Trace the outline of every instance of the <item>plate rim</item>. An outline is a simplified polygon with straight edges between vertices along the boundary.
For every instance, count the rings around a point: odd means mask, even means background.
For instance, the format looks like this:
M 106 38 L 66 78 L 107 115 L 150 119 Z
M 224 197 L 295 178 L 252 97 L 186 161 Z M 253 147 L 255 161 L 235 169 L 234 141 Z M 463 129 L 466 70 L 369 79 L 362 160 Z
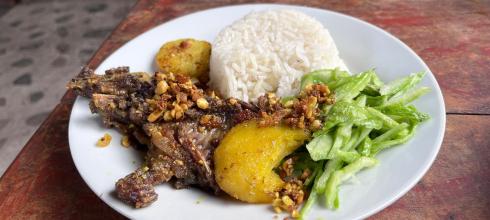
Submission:
M 328 9 L 307 6 L 303 5 L 287 4 L 255 3 L 250 3 L 248 4 L 239 4 L 213 7 L 196 11 L 178 16 L 165 21 L 137 35 L 130 40 L 126 42 L 103 59 L 95 69 L 97 69 L 101 66 L 113 55 L 141 36 L 146 35 L 158 28 L 170 22 L 176 21 L 185 17 L 194 15 L 199 13 L 212 11 L 215 10 L 225 10 L 231 8 L 252 7 L 256 6 L 267 7 L 284 7 L 301 8 L 315 11 L 323 13 L 331 13 L 353 21 L 362 23 L 364 25 L 368 26 L 385 35 L 399 44 L 421 63 L 422 65 L 427 71 L 426 77 L 429 77 L 434 83 L 436 96 L 438 97 L 438 101 L 437 105 L 441 107 L 441 129 L 437 133 L 436 147 L 428 161 L 424 165 L 422 170 L 415 175 L 411 182 L 400 190 L 396 195 L 382 202 L 383 203 L 359 216 L 358 219 L 364 219 L 377 213 L 386 208 L 398 200 L 414 187 L 425 175 L 432 166 L 442 146 L 446 128 L 446 110 L 444 98 L 442 91 L 436 78 L 428 66 L 418 54 L 406 44 L 388 31 L 381 28 L 373 24 L 356 17 L 346 14 Z M 70 112 L 70 118 L 68 124 L 68 139 L 71 157 L 79 175 L 81 176 L 85 183 L 97 197 L 103 201 L 107 205 L 120 214 L 131 219 L 129 214 L 103 199 L 96 191 L 84 175 L 81 174 L 79 166 L 75 160 L 76 155 L 73 152 L 71 142 L 72 114 L 74 110 L 75 103 L 79 102 L 81 97 L 77 96 Z

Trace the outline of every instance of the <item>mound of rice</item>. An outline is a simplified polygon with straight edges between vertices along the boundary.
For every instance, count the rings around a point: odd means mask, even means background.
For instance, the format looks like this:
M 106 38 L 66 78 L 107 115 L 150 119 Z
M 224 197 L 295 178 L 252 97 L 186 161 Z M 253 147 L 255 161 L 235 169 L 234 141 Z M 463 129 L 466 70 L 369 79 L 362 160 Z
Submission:
M 338 67 L 344 70 L 348 70 L 338 55 L 338 51 L 334 42 L 327 29 L 319 22 L 313 18 L 297 11 L 287 10 L 272 10 L 270 11 L 254 12 L 235 22 L 221 31 L 216 38 L 212 46 L 212 52 L 210 64 L 210 86 L 219 91 L 224 97 L 233 97 L 248 101 L 255 101 L 258 97 L 266 92 L 274 92 L 280 97 L 295 95 L 299 90 L 301 76 L 313 70 Z

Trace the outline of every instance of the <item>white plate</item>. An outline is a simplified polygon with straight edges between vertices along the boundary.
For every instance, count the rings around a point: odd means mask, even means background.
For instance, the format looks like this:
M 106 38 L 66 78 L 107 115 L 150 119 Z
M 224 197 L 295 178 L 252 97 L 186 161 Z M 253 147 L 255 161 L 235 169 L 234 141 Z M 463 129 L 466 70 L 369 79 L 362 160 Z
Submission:
M 243 5 L 211 9 L 184 16 L 160 25 L 130 41 L 106 59 L 96 71 L 100 73 L 109 68 L 125 65 L 130 67 L 132 71 L 153 71 L 154 57 L 162 43 L 173 39 L 189 37 L 211 41 L 221 29 L 250 12 L 259 10 L 285 8 L 298 10 L 316 18 L 329 30 L 337 45 L 341 56 L 351 71 L 355 73 L 375 67 L 382 80 L 387 81 L 402 77 L 412 72 L 424 71 L 429 72 L 420 84 L 433 90 L 418 100 L 414 103 L 421 111 L 429 113 L 433 118 L 420 126 L 416 135 L 409 143 L 385 151 L 379 154 L 380 163 L 377 167 L 359 172 L 357 184 L 343 184 L 340 190 L 340 208 L 335 211 L 329 211 L 318 205 L 310 212 L 309 219 L 358 219 L 367 217 L 379 211 L 397 200 L 416 184 L 430 167 L 438 152 L 442 141 L 445 127 L 445 112 L 442 94 L 436 80 L 426 65 L 409 47 L 393 36 L 377 27 L 355 18 L 331 11 L 305 7 L 283 5 L 262 4 L 258 5 Z M 175 190 L 167 184 L 155 187 L 160 198 L 148 208 L 134 209 L 118 200 L 114 195 L 114 185 L 117 180 L 135 170 L 142 161 L 142 156 L 134 150 L 122 147 L 119 140 L 121 136 L 114 130 L 102 128 L 99 117 L 90 113 L 87 98 L 78 98 L 73 107 L 69 127 L 69 139 L 72 156 L 79 173 L 92 190 L 107 204 L 122 214 L 133 219 L 271 219 L 275 215 L 268 205 L 253 205 L 218 198 L 196 189 Z M 95 148 L 95 141 L 108 131 L 114 139 L 108 148 Z

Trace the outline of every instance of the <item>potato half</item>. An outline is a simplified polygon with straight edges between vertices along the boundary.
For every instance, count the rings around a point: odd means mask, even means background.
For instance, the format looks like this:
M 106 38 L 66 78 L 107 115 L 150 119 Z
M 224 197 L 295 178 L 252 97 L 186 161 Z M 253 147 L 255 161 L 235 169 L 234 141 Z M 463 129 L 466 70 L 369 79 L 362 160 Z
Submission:
M 156 64 L 161 71 L 184 75 L 191 77 L 197 78 L 203 83 L 208 80 L 209 65 L 211 49 L 211 44 L 207 42 L 193 39 L 179 39 L 165 43 L 160 49 L 156 56 Z
M 248 121 L 234 127 L 227 133 L 214 153 L 215 173 L 216 180 L 221 189 L 233 197 L 239 200 L 251 203 L 267 203 L 272 201 L 274 194 L 284 183 L 280 178 L 273 170 L 280 162 L 285 157 L 302 145 L 309 135 L 303 129 L 295 129 L 285 126 L 263 127 L 258 127 L 256 121 Z

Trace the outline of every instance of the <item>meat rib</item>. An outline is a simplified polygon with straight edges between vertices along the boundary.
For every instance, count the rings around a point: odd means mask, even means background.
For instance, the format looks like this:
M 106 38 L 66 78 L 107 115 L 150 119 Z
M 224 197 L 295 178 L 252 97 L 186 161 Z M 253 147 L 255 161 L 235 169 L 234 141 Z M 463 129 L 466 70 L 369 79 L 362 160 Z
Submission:
M 91 99 L 90 104 L 92 112 L 97 113 L 101 116 L 105 126 L 110 127 L 115 127 L 125 134 L 130 135 L 133 140 L 138 140 L 139 144 L 147 145 L 146 161 L 145 165 L 116 182 L 116 193 L 120 199 L 137 208 L 148 206 L 158 198 L 154 190 L 154 186 L 174 179 L 173 183 L 176 188 L 183 188 L 191 185 L 195 185 L 218 194 L 220 190 L 214 179 L 212 156 L 213 152 L 226 132 L 235 124 L 258 116 L 258 110 L 256 106 L 236 100 L 223 100 L 212 94 L 208 94 L 193 85 L 188 78 L 177 76 L 168 77 L 163 80 L 169 85 L 169 90 L 166 94 L 155 95 L 155 89 L 161 79 L 140 74 L 129 73 L 129 68 L 124 67 L 107 70 L 105 75 L 97 75 L 90 69 L 84 68 L 78 76 L 69 83 L 68 87 L 74 90 L 77 94 Z M 162 117 L 150 123 L 147 119 L 152 113 L 160 111 L 162 107 L 167 108 L 170 103 L 185 100 L 188 105 L 181 118 L 166 121 Z M 194 104 L 201 97 L 208 103 L 208 108 L 201 108 Z

